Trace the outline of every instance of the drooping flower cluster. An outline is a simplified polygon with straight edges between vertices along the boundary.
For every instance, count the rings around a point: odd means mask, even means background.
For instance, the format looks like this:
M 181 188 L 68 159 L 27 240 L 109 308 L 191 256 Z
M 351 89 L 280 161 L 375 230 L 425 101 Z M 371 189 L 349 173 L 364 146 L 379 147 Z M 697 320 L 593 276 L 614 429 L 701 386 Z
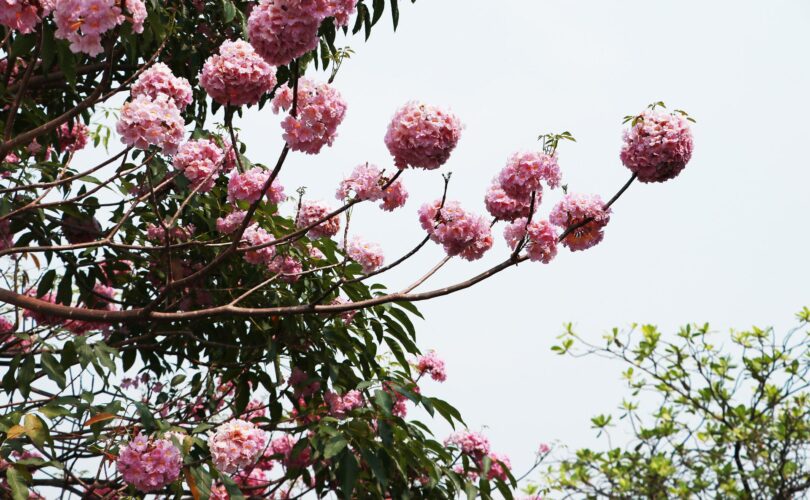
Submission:
M 83 149 L 87 145 L 89 134 L 89 129 L 84 123 L 77 121 L 71 126 L 67 123 L 63 123 L 59 128 L 57 132 L 59 148 L 60 152 L 75 152 Z
M 337 135 L 337 129 L 343 120 L 345 116 L 347 106 L 340 93 L 327 83 L 318 83 L 302 77 L 298 83 L 298 92 L 296 116 L 289 115 L 283 119 L 281 125 L 284 131 L 283 137 L 292 150 L 316 155 L 325 146 L 331 146 Z M 293 100 L 293 90 L 289 87 L 283 87 L 276 95 L 273 101 L 273 110 L 277 113 L 281 110 L 292 110 Z
M 352 195 L 358 200 L 378 201 L 383 197 L 383 187 L 385 179 L 381 170 L 373 164 L 366 163 L 357 166 L 352 172 L 350 176 L 341 181 L 336 194 L 337 200 L 344 200 L 349 199 Z
M 307 466 L 311 459 L 311 451 L 309 447 L 306 447 L 299 452 L 295 453 L 294 448 L 296 444 L 296 439 L 286 433 L 285 435 L 272 439 L 269 447 L 273 455 L 281 455 L 281 461 L 284 466 L 290 469 L 298 469 Z
M 149 440 L 146 436 L 140 434 L 135 437 L 121 450 L 117 459 L 117 470 L 122 474 L 124 481 L 143 492 L 150 492 L 159 490 L 175 481 L 179 476 L 182 464 L 181 453 L 171 441 L 164 439 Z
M 301 262 L 293 257 L 288 255 L 276 255 L 268 264 L 268 270 L 273 274 L 279 275 L 280 279 L 288 283 L 293 283 L 298 281 L 303 271 L 303 268 Z
M 420 375 L 427 374 L 434 380 L 440 382 L 446 381 L 447 376 L 444 361 L 436 355 L 435 351 L 431 350 L 427 354 L 422 356 L 417 359 L 416 368 Z
M 262 0 L 252 9 L 248 22 L 250 41 L 259 53 L 270 63 L 277 66 L 284 65 L 316 48 L 318 43 L 318 32 L 321 22 L 328 17 L 334 17 L 337 26 L 348 26 L 350 16 L 355 10 L 357 0 Z
M 215 184 L 218 172 L 222 169 L 225 156 L 221 148 L 213 141 L 205 139 L 187 141 L 179 149 L 173 160 L 173 166 L 182 173 L 191 183 L 191 188 L 196 189 L 200 192 L 209 192 Z
M 401 180 L 397 180 L 385 189 L 382 200 L 379 206 L 386 211 L 392 211 L 405 205 L 408 198 L 408 193 Z
M 394 158 L 395 165 L 399 168 L 413 167 L 427 169 L 436 169 L 446 163 L 457 144 L 463 127 L 457 116 L 441 108 L 413 101 L 406 104 L 396 112 L 387 130 L 385 143 Z
M 235 172 L 231 174 L 228 185 L 228 197 L 229 201 L 234 201 L 243 200 L 251 202 L 257 201 L 262 195 L 262 190 L 267 182 L 271 172 L 260 167 L 255 167 L 243 173 Z M 277 179 L 274 179 L 271 185 L 266 192 L 268 200 L 274 204 L 278 204 L 286 199 L 284 188 Z
M 324 399 L 329 407 L 330 415 L 340 419 L 345 418 L 348 413 L 349 412 L 357 408 L 364 406 L 365 402 L 361 393 L 356 390 L 347 391 L 343 396 L 331 391 L 327 391 L 324 396 Z
M 146 235 L 147 239 L 153 242 L 165 245 L 169 242 L 176 243 L 180 243 L 188 241 L 196 232 L 196 227 L 192 224 L 187 224 L 183 226 L 173 225 L 165 228 L 161 225 L 156 225 L 148 222 L 146 229 Z
M 237 230 L 243 222 L 247 212 L 242 210 L 238 210 L 233 212 L 232 212 L 223 218 L 221 217 L 216 220 L 216 227 L 217 231 L 223 234 L 230 234 Z
M 481 458 L 490 453 L 490 442 L 484 435 L 475 431 L 463 430 L 451 434 L 444 442 L 445 446 L 454 445 L 460 449 L 464 453 L 474 458 Z
M 296 225 L 299 229 L 303 229 L 315 223 L 332 212 L 332 209 L 322 202 L 318 201 L 305 201 L 301 205 L 297 218 Z M 340 229 L 340 221 L 337 216 L 333 216 L 309 230 L 307 234 L 311 238 L 328 238 L 336 235 Z
M 51 2 L 32 0 L 2 0 L 0 3 L 0 24 L 8 27 L 13 30 L 18 30 L 20 33 L 25 34 L 33 32 L 39 22 L 51 12 L 52 8 Z
M 76 53 L 82 52 L 94 57 L 102 52 L 101 38 L 105 33 L 122 24 L 127 19 L 131 20 L 133 33 L 142 33 L 147 13 L 143 0 L 126 0 L 126 2 L 117 2 L 113 0 L 59 0 L 55 2 L 54 19 L 57 29 L 55 33 L 56 37 L 70 42 L 70 50 Z M 124 6 L 129 16 L 125 16 Z
M 354 237 L 347 246 L 347 252 L 350 258 L 359 263 L 362 267 L 364 273 L 369 273 L 374 271 L 383 265 L 384 261 L 384 257 L 382 249 L 378 244 L 365 241 L 358 237 Z
M 600 196 L 596 195 L 568 194 L 553 208 L 549 219 L 551 223 L 565 230 L 571 227 L 577 227 L 561 242 L 572 251 L 588 249 L 601 242 L 604 236 L 604 227 L 609 223 L 611 210 L 604 208 L 604 204 Z
M 501 188 L 500 184 L 496 181 L 490 187 L 485 196 L 485 205 L 490 214 L 499 220 L 510 221 L 523 217 L 528 217 L 531 209 L 531 201 L 530 197 L 520 198 L 514 198 L 510 196 Z M 542 191 L 536 191 L 535 206 L 539 205 L 542 198 Z
M 624 133 L 624 144 L 620 155 L 623 164 L 636 174 L 640 182 L 663 182 L 679 175 L 691 158 L 693 150 L 693 139 L 688 119 L 682 114 L 651 110 L 646 110 L 636 118 L 632 127 Z
M 257 104 L 262 96 L 274 88 L 277 82 L 275 74 L 275 69 L 257 54 L 252 46 L 243 40 L 231 41 L 227 40 L 219 47 L 219 53 L 211 56 L 205 62 L 199 78 L 200 84 L 213 100 L 223 105 L 240 106 Z
M 140 95 L 123 105 L 116 129 L 121 136 L 122 143 L 141 149 L 147 149 L 151 144 L 160 147 L 165 154 L 175 154 L 184 138 L 184 123 L 179 110 L 172 99 L 166 95 L 162 94 L 153 99 L 145 95 Z
M 424 204 L 419 210 L 419 220 L 422 228 L 426 230 L 433 241 L 443 245 L 446 252 L 449 256 L 459 255 L 463 258 L 470 261 L 479 259 L 492 247 L 493 241 L 490 226 L 484 218 L 478 215 L 472 214 L 463 210 L 458 202 L 452 201 L 446 201 L 442 209 L 441 199 L 431 204 Z
M 274 241 L 274 237 L 264 229 L 255 224 L 246 228 L 242 236 L 242 241 L 246 243 L 250 247 L 263 245 Z M 264 246 L 266 247 L 247 251 L 244 255 L 244 259 L 249 263 L 257 265 L 262 264 L 269 264 L 276 254 L 275 246 Z
M 163 63 L 159 62 L 153 65 L 142 73 L 133 85 L 131 91 L 132 96 L 146 95 L 153 99 L 160 95 L 165 95 L 172 99 L 179 109 L 183 109 L 191 103 L 193 99 L 191 86 L 187 79 L 175 76 L 171 71 L 168 66 Z
M 240 469 L 254 465 L 263 452 L 268 443 L 268 437 L 267 433 L 250 422 L 239 419 L 224 422 L 208 440 L 208 445 L 214 464 L 220 472 L 233 473 Z
M 528 198 L 532 191 L 541 191 L 541 181 L 545 181 L 550 188 L 556 188 L 562 179 L 556 156 L 543 153 L 527 152 L 529 153 L 517 153 L 510 157 L 506 165 L 499 175 L 500 186 L 507 195 L 513 198 L 520 199 Z
M 558 235 L 556 229 L 547 221 L 533 221 L 529 223 L 527 229 L 526 219 L 521 219 L 507 226 L 504 231 L 504 236 L 509 246 L 514 250 L 522 239 L 526 236 L 526 244 L 525 248 L 530 260 L 548 264 L 556 255 L 557 251 Z
M 511 469 L 511 461 L 507 455 L 493 452 L 489 456 L 491 463 L 490 468 L 487 475 L 487 479 L 491 481 L 496 479 L 501 481 L 505 481 L 509 480 L 507 471 Z

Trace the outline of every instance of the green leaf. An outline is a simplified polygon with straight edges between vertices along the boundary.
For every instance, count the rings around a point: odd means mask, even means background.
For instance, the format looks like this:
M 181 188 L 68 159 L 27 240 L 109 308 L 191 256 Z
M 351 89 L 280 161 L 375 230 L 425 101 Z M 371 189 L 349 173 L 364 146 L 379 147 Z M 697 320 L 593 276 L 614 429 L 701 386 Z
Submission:
M 9 467 L 6 471 L 6 478 L 10 487 L 13 500 L 28 500 L 29 496 L 29 491 L 20 471 L 17 467 Z
M 341 487 L 343 495 L 343 498 L 352 498 L 352 493 L 354 489 L 359 471 L 359 466 L 353 453 L 347 451 L 341 456 L 338 472 L 338 476 L 341 481 Z
M 396 31 L 399 21 L 399 15 L 398 0 L 391 0 L 391 6 L 393 26 L 394 30 Z
M 224 22 L 229 23 L 236 17 L 237 11 L 236 7 L 231 0 L 222 0 L 223 6 L 223 18 Z
M 37 447 L 42 448 L 46 441 L 50 440 L 50 435 L 47 427 L 44 421 L 38 416 L 34 414 L 27 414 L 24 418 L 24 426 L 26 434 Z
M 329 459 L 337 455 L 347 446 L 347 442 L 343 436 L 337 435 L 330 439 L 326 444 L 324 448 L 324 458 Z
M 36 293 L 39 298 L 47 294 L 52 289 L 53 285 L 56 275 L 56 271 L 52 269 L 46 272 L 43 276 L 38 285 Z
M 41 356 L 41 364 L 43 369 L 50 379 L 57 383 L 58 386 L 63 389 L 66 387 L 66 377 L 63 369 L 51 353 L 47 352 L 43 352 Z

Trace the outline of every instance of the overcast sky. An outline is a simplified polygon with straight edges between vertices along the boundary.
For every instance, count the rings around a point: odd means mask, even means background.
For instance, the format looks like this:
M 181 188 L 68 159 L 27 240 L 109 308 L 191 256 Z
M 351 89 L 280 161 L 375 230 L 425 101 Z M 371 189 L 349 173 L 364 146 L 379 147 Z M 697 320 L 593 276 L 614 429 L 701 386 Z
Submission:
M 334 147 L 315 157 L 292 154 L 280 178 L 290 194 L 299 185 L 308 185 L 308 197 L 334 201 L 335 185 L 356 165 L 366 161 L 393 168 L 382 137 L 394 111 L 411 98 L 450 107 L 467 126 L 450 163 L 436 172 L 408 171 L 404 178 L 412 197 L 404 209 L 389 215 L 370 205 L 354 212 L 353 232 L 381 244 L 392 261 L 424 236 L 415 214 L 420 205 L 441 195 L 441 172 L 453 171 L 449 197 L 482 214 L 485 189 L 513 151 L 537 148 L 536 136 L 547 131 L 572 131 L 579 142 L 564 144 L 558 154 L 569 189 L 610 197 L 630 175 L 619 161 L 623 117 L 659 99 L 696 117 L 694 158 L 679 178 L 661 185 L 635 185 L 617 204 L 603 243 L 587 252 L 564 252 L 550 265 L 526 263 L 472 289 L 420 305 L 427 319 L 416 324 L 422 349 L 436 349 L 446 361 L 449 375 L 446 384 L 425 383 L 424 390 L 455 403 L 473 429 L 485 429 L 495 450 L 509 454 L 518 473 L 529 466 L 539 443 L 558 441 L 575 447 L 598 445 L 588 420 L 595 414 L 615 410 L 625 393 L 619 365 L 592 358 L 559 358 L 549 350 L 568 321 L 583 335 L 597 341 L 606 330 L 636 322 L 656 323 L 671 336 L 678 324 L 710 321 L 719 333 L 752 325 L 790 327 L 795 311 L 808 304 L 809 176 L 806 146 L 810 141 L 809 3 L 805 1 L 605 0 L 420 0 L 415 4 L 401 0 L 401 27 L 393 34 L 388 12 L 365 44 L 359 36 L 343 41 L 357 52 L 344 66 L 335 82 L 350 108 Z M 250 111 L 239 124 L 251 160 L 273 165 L 282 143 L 278 119 L 267 106 L 262 112 Z M 464 280 L 507 256 L 500 226 L 495 228 L 496 248 L 480 263 L 452 262 L 420 290 Z M 432 245 L 384 281 L 394 290 L 407 284 L 444 257 L 440 248 Z M 548 192 L 539 213 L 545 216 L 561 194 Z M 448 429 L 437 424 L 438 438 L 443 439 Z

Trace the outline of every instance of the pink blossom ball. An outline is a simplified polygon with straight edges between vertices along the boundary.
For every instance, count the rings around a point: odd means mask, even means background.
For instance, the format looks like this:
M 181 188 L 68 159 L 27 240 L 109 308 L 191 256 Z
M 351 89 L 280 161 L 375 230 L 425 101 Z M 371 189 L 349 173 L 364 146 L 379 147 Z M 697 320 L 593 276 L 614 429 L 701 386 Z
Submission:
M 173 100 L 180 109 L 184 108 L 192 102 L 193 98 L 190 83 L 184 78 L 175 76 L 166 64 L 158 62 L 153 65 L 142 73 L 133 85 L 131 91 L 131 96 L 146 95 L 153 99 L 162 94 L 166 95 Z
M 356 10 L 357 0 L 328 0 L 330 8 L 331 14 L 334 17 L 336 26 L 341 27 L 348 26 L 351 16 Z
M 278 275 L 282 281 L 289 283 L 294 283 L 298 281 L 303 271 L 303 267 L 300 261 L 289 255 L 277 255 L 268 263 L 268 270 L 272 273 Z
M 147 149 L 151 145 L 159 146 L 165 154 L 175 154 L 184 138 L 184 123 L 179 110 L 172 100 L 167 95 L 158 95 L 154 100 L 143 94 L 124 104 L 116 128 L 124 144 L 141 149 Z
M 567 194 L 554 208 L 550 214 L 550 222 L 564 230 L 589 221 L 572 232 L 561 242 L 572 251 L 583 250 L 590 248 L 602 241 L 604 237 L 604 227 L 609 223 L 611 210 L 605 209 L 602 199 L 597 195 Z
M 478 432 L 466 430 L 462 430 L 451 434 L 444 442 L 445 446 L 453 445 L 459 448 L 463 453 L 475 458 L 482 458 L 489 454 L 490 448 L 489 440 L 482 434 Z
M 305 201 L 301 205 L 298 215 L 296 225 L 298 229 L 303 229 L 315 224 L 320 220 L 326 217 L 332 210 L 329 206 L 319 201 Z M 340 229 L 340 219 L 336 216 L 334 216 L 309 229 L 307 235 L 311 238 L 328 238 L 336 235 Z
M 129 442 L 120 452 L 116 462 L 118 470 L 122 475 L 125 482 L 144 492 L 158 491 L 176 480 L 179 476 L 182 465 L 182 459 L 180 451 L 169 440 L 163 439 L 150 440 L 140 433 Z
M 531 209 L 531 201 L 530 197 L 518 198 L 514 198 L 510 196 L 501 188 L 499 183 L 495 182 L 490 187 L 485 196 L 485 205 L 489 213 L 498 220 L 511 221 L 523 217 L 528 217 Z M 542 190 L 537 190 L 535 198 L 535 208 L 539 205 L 542 199 Z
M 257 104 L 262 96 L 274 88 L 277 82 L 274 68 L 258 55 L 250 44 L 242 40 L 223 42 L 219 49 L 219 53 L 209 57 L 204 64 L 200 77 L 200 84 L 213 100 L 223 105 L 240 106 Z
M 504 231 L 505 238 L 509 246 L 514 250 L 523 237 L 527 236 L 526 250 L 530 260 L 548 264 L 556 255 L 557 251 L 558 235 L 556 229 L 547 221 L 533 221 L 529 224 L 527 230 L 526 219 L 521 219 L 507 226 Z
M 327 391 L 324 396 L 325 401 L 329 407 L 329 412 L 331 416 L 341 419 L 345 418 L 349 412 L 357 408 L 364 406 L 364 399 L 361 393 L 356 390 L 352 390 L 341 396 L 338 394 L 331 391 Z
M 440 382 L 446 381 L 447 375 L 446 376 L 445 362 L 437 356 L 436 352 L 431 350 L 425 355 L 418 358 L 417 361 L 416 367 L 420 375 L 427 374 L 434 380 Z
M 551 189 L 558 186 L 561 180 L 561 175 L 556 156 L 549 155 L 542 153 L 529 152 L 527 153 L 516 153 L 508 160 L 507 164 L 500 173 L 499 178 L 500 185 L 506 194 L 513 198 L 520 199 L 527 199 L 532 192 L 542 190 L 541 181 L 545 181 Z
M 42 13 L 35 0 L 4 0 L 0 2 L 0 24 L 4 25 L 23 34 L 27 34 L 33 32 L 38 24 L 41 20 L 40 13 L 44 17 L 47 13 Z
M 325 146 L 331 146 L 337 136 L 337 129 L 345 117 L 347 106 L 340 93 L 333 87 L 326 83 L 317 83 L 302 77 L 298 83 L 298 95 L 296 117 L 291 114 L 283 119 L 281 124 L 284 131 L 283 137 L 292 150 L 316 155 Z M 278 92 L 273 101 L 273 110 L 277 113 L 281 110 L 291 110 L 293 102 L 293 90 L 289 87 L 285 87 Z
M 321 21 L 330 15 L 325 0 L 261 0 L 253 9 L 248 20 L 248 29 L 250 42 L 255 47 L 257 52 L 271 64 L 278 66 L 284 65 L 316 48 L 318 43 L 318 31 Z
M 511 462 L 507 455 L 492 452 L 489 456 L 491 463 L 490 468 L 488 472 L 487 479 L 491 481 L 492 480 L 509 481 L 508 472 L 511 468 Z
M 372 164 L 365 163 L 355 167 L 351 174 L 341 182 L 336 193 L 337 200 L 346 200 L 353 196 L 358 200 L 365 200 L 376 201 L 382 199 L 384 194 L 382 188 L 384 179 L 382 172 L 379 168 Z
M 138 33 L 143 33 L 143 24 L 147 17 L 147 12 L 145 4 L 143 0 L 126 0 L 124 2 L 129 13 L 133 28 L 133 32 Z
M 55 4 L 54 21 L 57 27 L 55 34 L 56 37 L 70 42 L 70 50 L 76 53 L 82 52 L 94 57 L 102 52 L 101 39 L 102 35 L 122 23 L 124 19 L 120 5 L 114 0 L 60 0 Z
M 350 258 L 359 263 L 362 267 L 364 273 L 369 273 L 374 271 L 383 265 L 384 261 L 384 257 L 382 249 L 378 244 L 365 241 L 358 237 L 354 237 L 349 243 L 347 247 L 347 251 Z
M 264 169 L 260 167 L 255 167 L 244 173 L 233 172 L 229 180 L 228 187 L 228 197 L 229 201 L 233 201 L 244 200 L 250 202 L 254 202 L 261 198 L 262 190 L 271 174 L 269 170 Z M 283 187 L 276 178 L 266 192 L 269 203 L 278 204 L 286 199 Z
M 243 222 L 247 212 L 242 210 L 238 210 L 229 214 L 223 218 L 221 217 L 216 220 L 216 227 L 217 231 L 223 234 L 231 234 L 239 228 Z
M 463 210 L 458 202 L 449 201 L 439 210 L 442 201 L 438 200 L 432 204 L 424 204 L 419 211 L 419 219 L 422 226 L 428 233 L 432 240 L 443 245 L 446 253 L 450 256 L 459 255 L 463 258 L 470 261 L 480 259 L 493 245 L 490 224 L 482 217 Z
M 392 211 L 405 205 L 409 196 L 404 184 L 401 180 L 397 180 L 389 185 L 384 191 L 382 201 L 379 206 L 386 211 Z
M 679 175 L 691 158 L 693 150 L 693 138 L 687 118 L 683 114 L 649 110 L 645 110 L 636 120 L 634 125 L 624 133 L 624 144 L 620 156 L 623 164 L 638 176 L 639 181 L 646 183 L 667 181 Z
M 249 247 L 259 246 L 273 242 L 275 238 L 270 233 L 255 224 L 247 227 L 242 236 L 242 242 L 246 243 Z M 249 263 L 256 265 L 263 264 L 267 264 L 275 257 L 276 253 L 275 247 L 271 245 L 245 252 L 244 259 Z
M 401 169 L 408 167 L 435 169 L 446 163 L 457 144 L 463 127 L 459 119 L 453 114 L 441 108 L 414 101 L 408 103 L 398 110 L 389 125 L 385 138 L 385 143 L 394 158 L 396 166 Z
M 272 440 L 270 444 L 270 448 L 275 455 L 282 455 L 281 461 L 286 467 L 292 469 L 298 469 L 307 466 L 311 459 L 311 451 L 308 447 L 303 449 L 296 455 L 293 450 L 297 442 L 291 435 L 286 434 Z
M 268 439 L 267 433 L 250 422 L 239 419 L 222 423 L 208 440 L 208 445 L 214 464 L 219 471 L 231 474 L 255 464 L 267 445 Z
M 83 123 L 77 121 L 71 126 L 67 123 L 63 123 L 59 128 L 57 133 L 60 152 L 75 152 L 84 149 L 88 143 L 89 131 L 88 127 Z
M 173 166 L 182 173 L 192 184 L 192 189 L 196 189 L 200 192 L 209 192 L 215 184 L 219 172 L 222 168 L 225 154 L 214 141 L 204 139 L 187 141 L 179 149 L 173 160 Z

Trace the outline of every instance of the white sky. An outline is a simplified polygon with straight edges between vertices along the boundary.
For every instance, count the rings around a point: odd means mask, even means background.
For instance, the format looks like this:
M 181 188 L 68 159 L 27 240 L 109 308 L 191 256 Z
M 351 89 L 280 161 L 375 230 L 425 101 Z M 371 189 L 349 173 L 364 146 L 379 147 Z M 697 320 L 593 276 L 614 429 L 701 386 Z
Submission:
M 598 192 L 606 199 L 630 176 L 618 159 L 623 118 L 660 99 L 695 116 L 695 156 L 681 177 L 662 185 L 635 185 L 617 204 L 603 244 L 587 252 L 564 252 L 550 265 L 526 263 L 465 292 L 419 305 L 428 320 L 417 323 L 421 348 L 435 348 L 446 361 L 450 378 L 444 385 L 425 383 L 425 390 L 455 403 L 473 429 L 485 428 L 495 451 L 507 452 L 519 474 L 530 464 L 539 442 L 559 441 L 575 447 L 597 445 L 589 420 L 594 414 L 613 411 L 626 393 L 619 376 L 622 366 L 595 359 L 560 358 L 549 352 L 565 322 L 574 322 L 578 332 L 594 340 L 611 327 L 638 322 L 656 323 L 670 335 L 678 324 L 710 321 L 718 331 L 757 325 L 791 326 L 794 312 L 810 302 L 808 294 L 808 163 L 805 151 L 810 131 L 810 73 L 806 50 L 810 45 L 810 3 L 803 1 L 498 0 L 420 0 L 415 4 L 401 0 L 401 28 L 393 35 L 387 11 L 368 44 L 358 36 L 345 41 L 358 53 L 345 64 L 336 82 L 350 108 L 334 147 L 315 157 L 292 154 L 280 178 L 290 194 L 299 185 L 309 186 L 308 196 L 334 201 L 336 183 L 356 165 L 366 161 L 393 168 L 382 138 L 394 110 L 410 98 L 453 108 L 467 126 L 450 163 L 438 172 L 408 171 L 404 178 L 412 197 L 404 209 L 389 215 L 369 205 L 353 215 L 354 232 L 381 244 L 392 261 L 423 237 L 415 215 L 418 206 L 441 195 L 440 172 L 453 171 L 450 195 L 472 210 L 484 212 L 483 196 L 490 180 L 514 151 L 539 147 L 534 139 L 542 132 L 571 130 L 579 142 L 562 145 L 559 159 L 571 191 Z M 282 145 L 279 120 L 268 108 L 248 113 L 239 125 L 251 159 L 272 165 Z M 495 231 L 497 246 L 482 262 L 453 262 L 422 289 L 462 280 L 503 259 L 507 252 L 499 225 Z M 441 249 L 433 244 L 386 281 L 395 290 L 442 259 Z M 560 193 L 547 193 L 540 213 L 546 215 Z M 443 440 L 446 428 L 438 426 L 438 437 Z

